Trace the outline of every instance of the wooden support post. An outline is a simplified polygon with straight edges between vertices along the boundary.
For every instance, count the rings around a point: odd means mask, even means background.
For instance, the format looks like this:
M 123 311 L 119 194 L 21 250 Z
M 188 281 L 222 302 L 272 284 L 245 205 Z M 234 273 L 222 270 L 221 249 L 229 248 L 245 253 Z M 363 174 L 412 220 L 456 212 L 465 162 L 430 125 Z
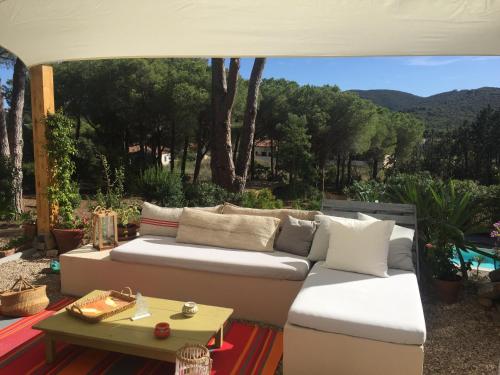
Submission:
M 30 68 L 30 78 L 31 94 L 32 114 L 33 136 L 35 173 L 36 193 L 37 223 L 38 235 L 44 237 L 45 244 L 45 248 L 49 249 L 54 247 L 54 242 L 50 232 L 51 226 L 55 220 L 54 207 L 50 207 L 48 199 L 47 190 L 50 184 L 51 175 L 48 154 L 46 149 L 47 141 L 45 131 L 46 130 L 44 119 L 47 114 L 54 113 L 55 109 L 54 100 L 53 70 L 51 66 L 42 65 L 38 65 Z

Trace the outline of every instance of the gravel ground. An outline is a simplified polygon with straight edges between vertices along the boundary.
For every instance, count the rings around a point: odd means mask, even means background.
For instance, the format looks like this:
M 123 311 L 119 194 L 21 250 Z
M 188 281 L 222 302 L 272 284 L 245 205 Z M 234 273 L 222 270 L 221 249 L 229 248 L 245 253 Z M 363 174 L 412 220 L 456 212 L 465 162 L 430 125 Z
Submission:
M 500 322 L 492 320 L 491 313 L 477 303 L 475 292 L 477 283 L 471 282 L 466 286 L 461 302 L 453 305 L 446 305 L 436 301 L 431 289 L 424 287 L 422 291 L 424 310 L 428 334 L 425 350 L 424 375 L 445 375 L 456 374 L 479 375 L 498 375 L 500 358 Z M 23 259 L 0 264 L 0 291 L 10 287 L 17 277 L 22 274 L 31 282 L 38 284 L 46 284 L 49 298 L 53 303 L 61 298 L 60 290 L 60 281 L 58 275 L 47 275 L 40 272 L 49 266 L 49 259 Z M 280 363 L 277 374 L 282 374 L 282 369 Z
M 42 273 L 42 269 L 49 268 L 50 259 L 45 259 L 20 259 L 0 264 L 0 291 L 10 288 L 21 274 L 25 279 L 31 283 L 40 285 L 43 284 L 47 285 L 47 294 L 51 303 L 55 302 L 62 298 L 60 291 L 60 279 L 59 275 L 49 274 Z
M 481 374 L 496 375 L 500 374 L 499 364 L 500 360 L 500 321 L 493 318 L 493 312 L 478 304 L 476 294 L 477 282 L 469 282 L 466 286 L 461 300 L 458 304 L 448 305 L 438 302 L 432 292 L 424 286 L 422 293 L 424 311 L 427 328 L 427 340 L 425 346 L 424 374 L 428 375 L 455 374 L 464 374 L 477 375 Z

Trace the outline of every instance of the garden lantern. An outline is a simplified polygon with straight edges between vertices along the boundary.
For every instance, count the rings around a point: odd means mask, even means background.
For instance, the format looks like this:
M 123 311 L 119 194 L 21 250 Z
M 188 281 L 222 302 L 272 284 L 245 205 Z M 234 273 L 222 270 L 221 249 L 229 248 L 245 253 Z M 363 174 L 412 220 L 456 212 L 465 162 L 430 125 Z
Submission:
M 117 220 L 117 213 L 110 209 L 105 209 L 99 206 L 94 210 L 92 220 L 93 236 L 93 247 L 100 250 L 109 249 L 115 247 L 118 243 Z

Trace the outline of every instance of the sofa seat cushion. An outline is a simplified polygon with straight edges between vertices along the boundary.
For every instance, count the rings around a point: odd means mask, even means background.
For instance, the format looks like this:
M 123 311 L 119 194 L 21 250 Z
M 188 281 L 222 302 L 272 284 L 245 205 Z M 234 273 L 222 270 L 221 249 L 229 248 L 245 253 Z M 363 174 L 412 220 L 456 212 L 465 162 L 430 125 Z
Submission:
M 396 269 L 388 269 L 388 278 L 381 278 L 368 275 L 324 268 L 323 262 L 318 262 L 314 266 L 305 281 L 289 312 L 288 323 L 322 331 L 342 334 L 385 342 L 404 344 L 420 345 L 425 342 L 426 332 L 425 323 L 416 275 L 412 272 Z
M 308 273 L 310 264 L 306 258 L 278 251 L 272 252 L 258 252 L 181 243 L 177 243 L 175 238 L 149 235 L 140 237 L 115 248 L 110 252 L 111 260 L 116 261 L 164 266 L 219 273 L 275 279 L 292 280 L 304 280 Z

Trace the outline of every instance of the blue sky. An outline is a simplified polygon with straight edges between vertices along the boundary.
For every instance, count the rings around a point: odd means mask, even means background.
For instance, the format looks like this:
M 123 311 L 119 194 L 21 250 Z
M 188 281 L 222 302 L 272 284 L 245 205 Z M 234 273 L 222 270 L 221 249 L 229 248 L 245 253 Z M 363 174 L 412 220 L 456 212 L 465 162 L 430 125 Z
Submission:
M 269 58 L 264 73 L 265 77 L 285 78 L 303 84 L 321 85 L 326 84 L 337 84 L 342 90 L 355 89 L 391 89 L 404 91 L 423 96 L 427 96 L 446 91 L 457 89 L 471 89 L 487 86 L 500 87 L 500 57 L 369 57 L 365 58 Z M 242 59 L 241 73 L 246 79 L 250 75 L 253 59 Z M 0 67 L 0 78 L 3 82 L 12 75 L 11 71 L 7 71 L 4 67 Z

